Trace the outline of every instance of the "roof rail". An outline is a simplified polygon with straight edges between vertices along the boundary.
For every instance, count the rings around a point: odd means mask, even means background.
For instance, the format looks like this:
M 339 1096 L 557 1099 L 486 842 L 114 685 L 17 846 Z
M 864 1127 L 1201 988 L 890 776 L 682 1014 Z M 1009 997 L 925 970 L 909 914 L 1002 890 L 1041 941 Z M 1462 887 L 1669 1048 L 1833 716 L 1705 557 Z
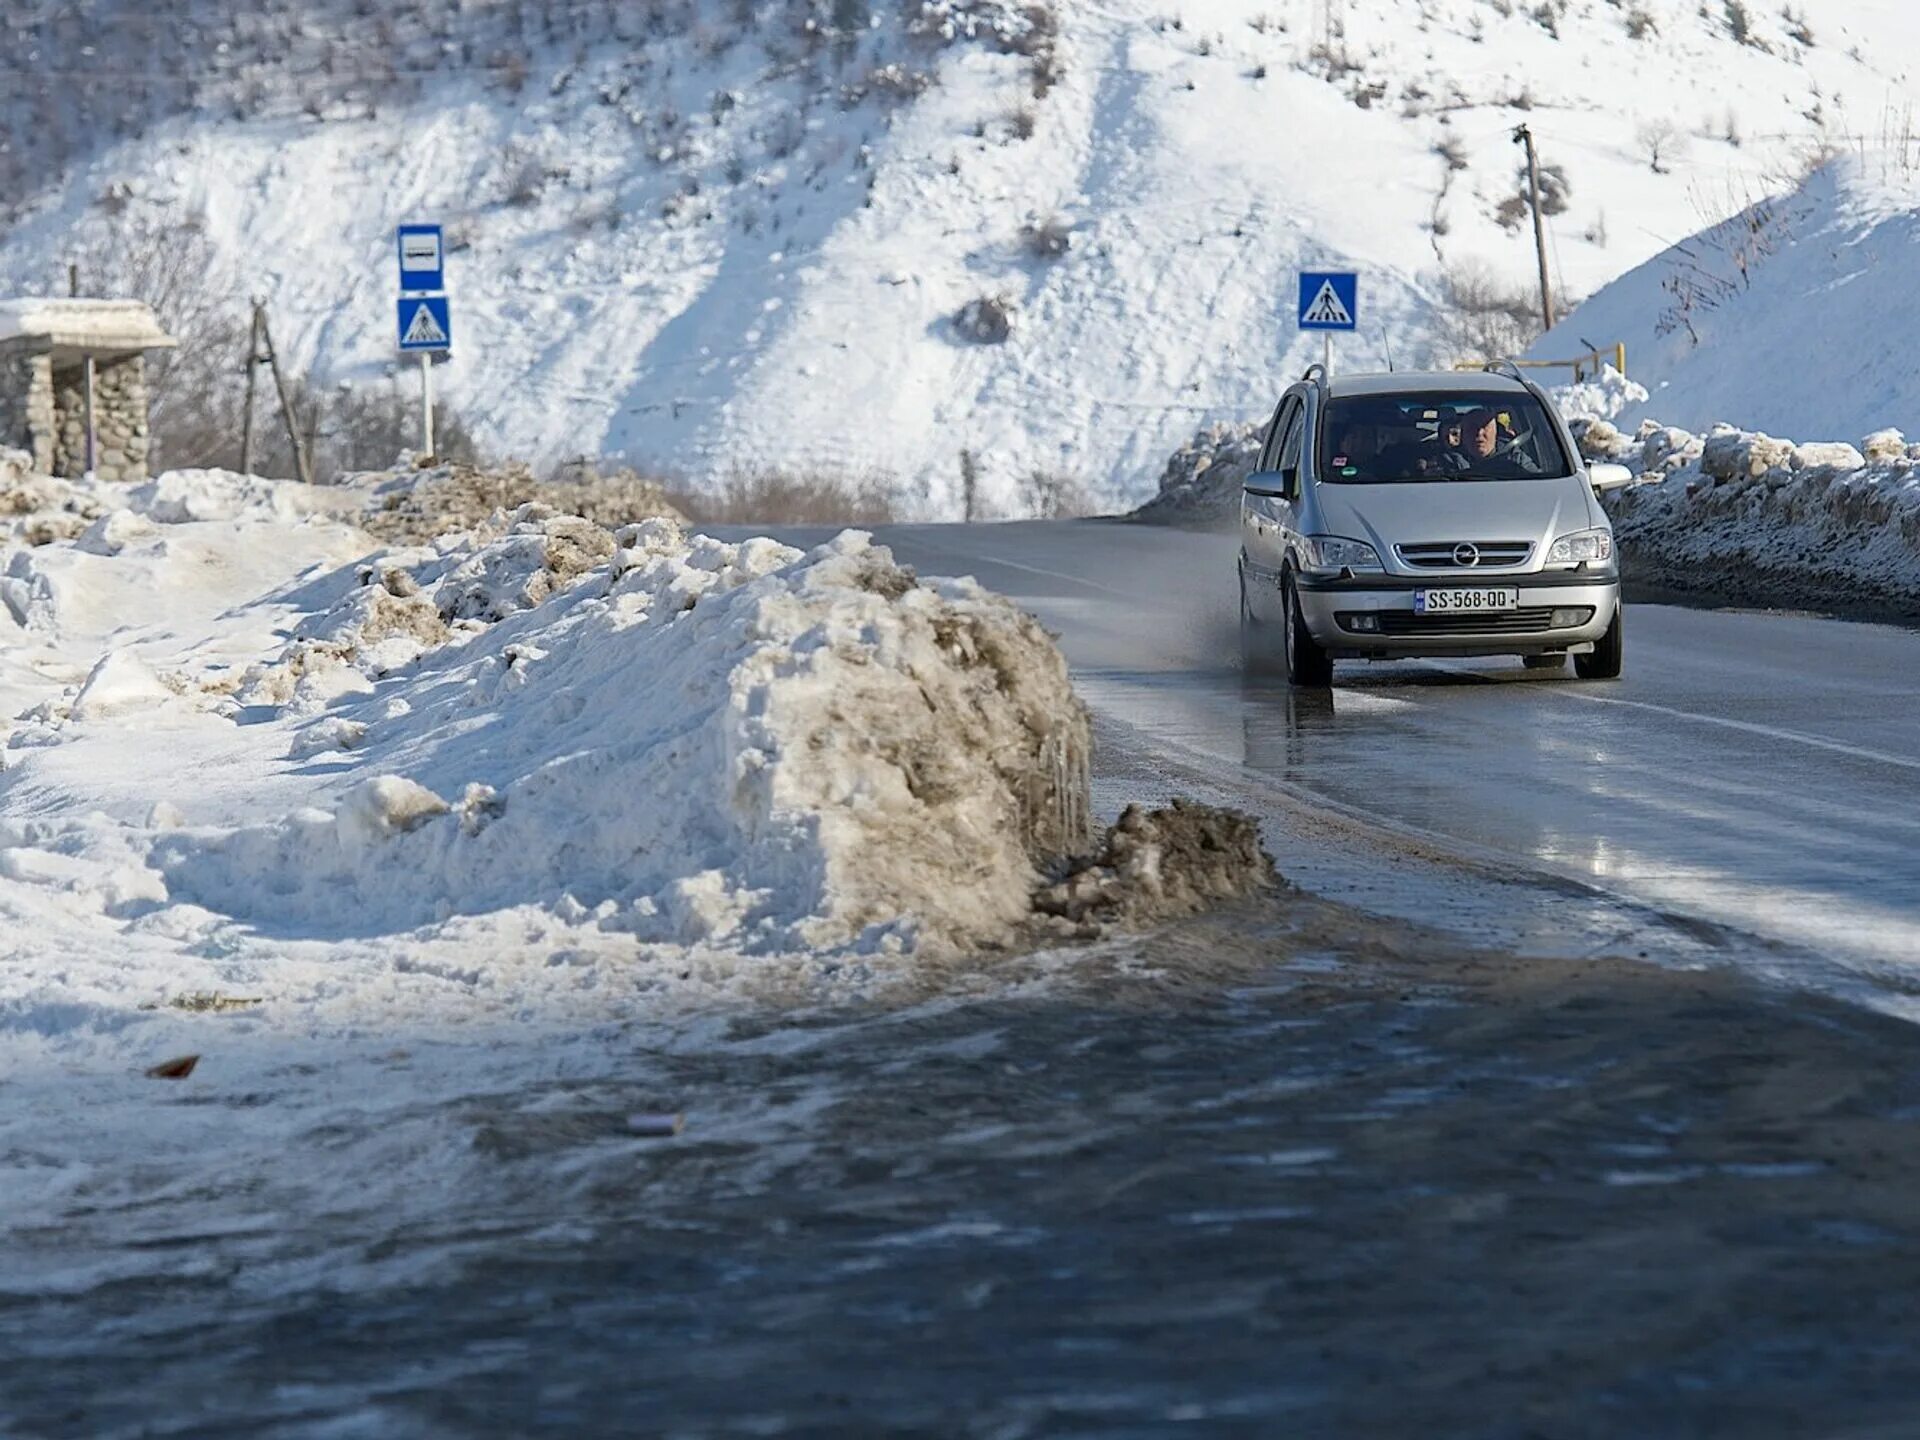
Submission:
M 1507 376 L 1526 385 L 1526 378 L 1518 366 L 1512 359 L 1504 358 L 1488 362 L 1484 368 L 1486 372 Z
M 1302 383 L 1310 381 L 1320 388 L 1325 389 L 1329 380 L 1329 372 L 1324 364 L 1316 362 L 1308 366 L 1302 377 Z

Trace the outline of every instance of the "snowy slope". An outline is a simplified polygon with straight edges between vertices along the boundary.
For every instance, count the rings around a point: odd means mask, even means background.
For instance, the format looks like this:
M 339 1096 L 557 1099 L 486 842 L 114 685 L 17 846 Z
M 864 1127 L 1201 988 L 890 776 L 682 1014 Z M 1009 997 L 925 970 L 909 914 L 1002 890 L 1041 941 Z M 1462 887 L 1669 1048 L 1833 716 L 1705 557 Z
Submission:
M 1689 239 L 1605 288 L 1535 348 L 1538 355 L 1570 353 L 1582 335 L 1626 341 L 1631 375 L 1651 392 L 1644 403 L 1624 409 L 1615 423 L 1629 432 L 1646 417 L 1698 431 L 1720 420 L 1778 435 L 1822 435 L 1853 441 L 1889 426 L 1920 435 L 1920 375 L 1913 363 L 1913 337 L 1920 328 L 1920 147 L 1909 146 L 1905 154 L 1884 151 L 1841 159 L 1795 192 L 1769 200 Z
M 1110 502 L 1145 496 L 1164 456 L 1201 423 L 1255 412 L 1314 349 L 1290 324 L 1296 268 L 1345 261 L 1366 270 L 1366 331 L 1342 352 L 1355 364 L 1427 356 L 1442 339 L 1441 268 L 1476 260 L 1515 284 L 1531 273 L 1531 237 L 1496 224 L 1494 209 L 1517 192 L 1511 127 L 1525 120 L 1572 184 L 1568 209 L 1554 220 L 1554 263 L 1564 292 L 1584 293 L 1780 183 L 1816 146 L 1886 131 L 1903 102 L 1920 15 L 1899 0 L 1822 0 L 1803 38 L 1771 7 L 1613 0 L 1344 0 L 1332 41 L 1316 32 L 1316 0 L 1056 0 L 1047 44 L 966 35 L 968 16 L 1020 16 L 1002 1 L 756 7 L 699 0 L 699 22 L 632 39 L 527 40 L 525 83 L 503 90 L 497 65 L 412 75 L 354 107 L 180 113 L 90 152 L 26 205 L 0 247 L 0 276 L 50 289 L 80 235 L 166 233 L 190 218 L 235 294 L 264 293 L 290 360 L 324 380 L 393 385 L 390 233 L 401 219 L 441 218 L 452 228 L 458 353 L 445 384 L 485 443 L 546 462 L 588 452 L 699 477 L 746 465 L 883 472 L 929 513 L 955 513 L 960 450 L 979 456 L 993 508 L 1019 510 L 1022 477 L 1037 469 L 1071 478 Z M 972 344 L 951 323 L 962 304 L 991 295 L 1016 307 L 1006 344 Z M 801 16 L 867 16 L 832 44 L 800 46 Z M 1036 257 L 1022 232 L 1058 216 L 1072 229 L 1065 255 Z M 1645 138 L 1660 123 L 1677 131 L 1656 174 Z

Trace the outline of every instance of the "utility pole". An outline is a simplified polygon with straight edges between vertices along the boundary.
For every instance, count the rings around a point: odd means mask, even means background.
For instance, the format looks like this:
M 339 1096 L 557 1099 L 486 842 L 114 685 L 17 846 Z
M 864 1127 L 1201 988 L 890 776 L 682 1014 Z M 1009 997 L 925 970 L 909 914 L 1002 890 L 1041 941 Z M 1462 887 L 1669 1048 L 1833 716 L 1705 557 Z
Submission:
M 263 362 L 261 345 L 262 305 L 257 300 L 253 307 L 245 374 L 245 384 L 240 464 L 241 474 L 253 474 L 254 420 L 257 366 Z
M 296 478 L 308 485 L 313 484 L 313 469 L 310 449 L 300 434 L 289 391 L 278 362 L 264 302 L 254 301 L 254 330 L 262 349 L 252 352 L 258 357 L 249 364 L 249 389 L 251 389 L 252 366 L 259 363 L 267 364 L 276 388 L 295 465 Z
M 1550 331 L 1556 322 L 1550 279 L 1545 223 L 1540 194 L 1538 158 L 1530 128 L 1522 123 L 1514 132 L 1514 142 L 1525 146 L 1530 204 L 1534 224 L 1544 331 Z

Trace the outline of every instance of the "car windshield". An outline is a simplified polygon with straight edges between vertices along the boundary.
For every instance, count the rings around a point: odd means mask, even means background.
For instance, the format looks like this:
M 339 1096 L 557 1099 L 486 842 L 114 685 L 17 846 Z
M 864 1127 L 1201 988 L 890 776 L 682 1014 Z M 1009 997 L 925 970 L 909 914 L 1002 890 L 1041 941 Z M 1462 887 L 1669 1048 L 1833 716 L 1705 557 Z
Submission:
M 1451 392 L 1348 396 L 1330 401 L 1321 431 L 1320 478 L 1327 483 L 1366 484 L 1464 480 L 1516 480 L 1565 477 L 1572 472 L 1555 428 L 1540 402 L 1525 392 Z

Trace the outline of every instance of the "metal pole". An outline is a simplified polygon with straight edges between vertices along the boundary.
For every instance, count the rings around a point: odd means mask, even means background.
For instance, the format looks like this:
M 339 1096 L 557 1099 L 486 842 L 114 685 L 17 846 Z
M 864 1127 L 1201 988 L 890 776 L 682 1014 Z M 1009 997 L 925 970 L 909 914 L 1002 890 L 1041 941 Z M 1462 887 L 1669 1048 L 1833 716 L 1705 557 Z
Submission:
M 1330 377 L 1333 355 L 1332 333 L 1328 331 L 1323 333 L 1324 348 L 1323 353 L 1323 362 L 1327 373 Z
M 96 468 L 97 441 L 95 417 L 95 359 L 90 353 L 85 356 L 83 363 L 84 375 L 85 460 L 84 473 L 89 480 L 94 479 Z
M 1514 131 L 1515 142 L 1524 145 L 1527 159 L 1529 194 L 1535 234 L 1544 330 L 1551 330 L 1556 322 L 1550 280 L 1546 234 L 1540 196 L 1538 158 L 1530 128 L 1524 124 Z
M 432 379 L 432 353 L 423 351 L 420 356 L 422 378 L 424 457 L 430 459 L 434 456 L 434 442 Z

